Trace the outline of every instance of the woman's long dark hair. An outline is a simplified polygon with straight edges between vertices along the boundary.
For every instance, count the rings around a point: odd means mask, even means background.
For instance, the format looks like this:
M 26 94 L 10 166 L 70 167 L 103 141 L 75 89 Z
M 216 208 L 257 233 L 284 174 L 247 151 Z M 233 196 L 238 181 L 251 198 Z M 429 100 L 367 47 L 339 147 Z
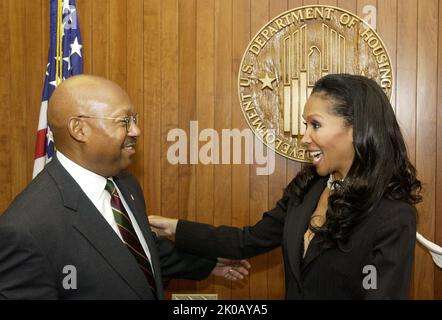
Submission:
M 374 81 L 362 76 L 344 74 L 326 75 L 317 81 L 311 94 L 321 94 L 331 101 L 331 112 L 345 120 L 346 124 L 353 128 L 353 144 L 355 151 L 355 156 L 353 162 L 344 182 L 334 181 L 334 189 L 329 198 L 325 224 L 318 228 L 310 225 L 310 229 L 317 235 L 321 235 L 325 247 L 333 247 L 340 241 L 346 242 L 355 226 L 368 215 L 382 197 L 401 201 L 414 205 L 422 200 L 420 195 L 421 183 L 416 177 L 415 169 L 408 159 L 405 143 L 389 100 L 379 85 Z M 319 178 L 313 166 L 309 165 L 305 167 L 287 187 L 287 191 L 293 195 L 297 202 L 301 202 L 305 194 Z

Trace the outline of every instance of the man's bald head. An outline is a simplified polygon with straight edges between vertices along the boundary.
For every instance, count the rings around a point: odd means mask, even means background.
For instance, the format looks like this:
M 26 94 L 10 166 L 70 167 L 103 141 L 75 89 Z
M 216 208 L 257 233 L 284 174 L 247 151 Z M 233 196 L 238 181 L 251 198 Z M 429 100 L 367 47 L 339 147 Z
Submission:
M 128 132 L 125 120 L 133 116 L 133 107 L 128 96 L 124 90 L 114 82 L 100 77 L 89 75 L 77 75 L 64 80 L 54 91 L 49 102 L 48 111 L 48 122 L 53 134 L 56 148 L 76 163 L 98 174 L 105 176 L 114 175 L 129 165 L 134 149 L 136 138 L 140 132 L 138 127 L 131 122 L 131 128 Z
M 83 114 L 89 114 L 92 112 L 102 113 L 107 111 L 106 107 L 113 102 L 112 99 L 119 95 L 123 95 L 127 96 L 125 92 L 116 83 L 101 77 L 90 75 L 78 75 L 69 78 L 61 83 L 54 91 L 49 102 L 48 111 L 48 122 L 53 131 L 63 131 L 67 129 L 68 120 L 73 117 Z

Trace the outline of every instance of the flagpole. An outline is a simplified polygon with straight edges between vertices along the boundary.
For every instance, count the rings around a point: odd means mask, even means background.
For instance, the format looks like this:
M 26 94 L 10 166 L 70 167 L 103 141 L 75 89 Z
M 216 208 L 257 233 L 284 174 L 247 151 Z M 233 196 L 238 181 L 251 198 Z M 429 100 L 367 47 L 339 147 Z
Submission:
M 62 0 L 58 0 L 57 21 L 57 42 L 56 63 L 56 74 L 55 81 L 57 87 L 61 82 L 63 78 L 62 79 L 62 74 L 63 70 L 62 65 L 63 59 L 62 61 L 63 56 L 62 47 L 62 27 L 63 29 L 62 21 L 62 17 L 63 11 L 62 13 L 63 2 Z

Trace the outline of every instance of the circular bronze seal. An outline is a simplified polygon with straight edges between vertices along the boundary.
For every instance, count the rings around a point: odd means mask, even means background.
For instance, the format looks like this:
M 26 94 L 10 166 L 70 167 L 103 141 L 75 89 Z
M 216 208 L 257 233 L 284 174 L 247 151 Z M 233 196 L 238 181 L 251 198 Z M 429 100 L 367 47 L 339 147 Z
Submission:
M 393 83 L 393 72 L 390 58 L 384 44 L 377 33 L 365 21 L 351 13 L 337 7 L 317 5 L 298 8 L 282 13 L 264 26 L 251 40 L 243 56 L 238 77 L 239 97 L 242 111 L 249 126 L 264 144 L 285 157 L 302 162 L 311 162 L 310 156 L 301 146 L 300 141 L 305 131 L 302 121 L 303 108 L 316 80 L 327 74 L 336 73 L 346 73 L 363 75 L 376 80 L 391 99 Z

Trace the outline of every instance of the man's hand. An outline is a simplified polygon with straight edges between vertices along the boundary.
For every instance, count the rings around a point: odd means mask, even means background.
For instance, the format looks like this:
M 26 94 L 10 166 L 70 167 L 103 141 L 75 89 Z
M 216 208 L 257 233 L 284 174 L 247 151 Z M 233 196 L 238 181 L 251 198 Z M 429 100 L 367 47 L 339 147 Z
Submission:
M 170 236 L 175 235 L 178 221 L 177 219 L 168 218 L 160 216 L 153 215 L 149 215 L 148 217 L 151 227 L 152 231 L 156 233 L 158 237 L 159 236 Z
M 225 279 L 234 281 L 241 280 L 249 274 L 248 270 L 251 266 L 247 260 L 229 260 L 231 259 L 218 258 L 218 262 L 210 274 L 217 276 L 224 277 Z

